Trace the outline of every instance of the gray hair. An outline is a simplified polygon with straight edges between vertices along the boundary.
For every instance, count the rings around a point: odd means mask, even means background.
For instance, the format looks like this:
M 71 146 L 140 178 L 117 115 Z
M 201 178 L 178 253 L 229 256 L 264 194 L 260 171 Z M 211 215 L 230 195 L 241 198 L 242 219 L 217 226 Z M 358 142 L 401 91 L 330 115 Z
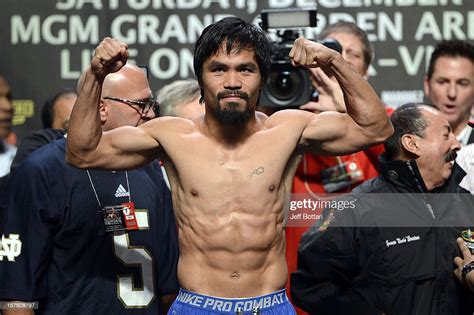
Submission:
M 160 116 L 177 116 L 176 110 L 178 106 L 191 102 L 196 99 L 200 97 L 200 87 L 197 80 L 193 79 L 188 79 L 184 80 L 177 80 L 171 83 L 166 85 L 159 90 L 157 94 L 157 100 L 160 106 Z
M 421 111 L 422 107 L 432 108 L 431 106 L 424 103 L 409 103 L 401 106 L 394 111 L 390 117 L 390 119 L 394 128 L 394 132 L 384 143 L 386 157 L 389 160 L 397 159 L 402 153 L 403 149 L 401 142 L 402 135 L 411 134 L 424 138 L 425 136 L 425 131 L 427 127 L 427 122 Z

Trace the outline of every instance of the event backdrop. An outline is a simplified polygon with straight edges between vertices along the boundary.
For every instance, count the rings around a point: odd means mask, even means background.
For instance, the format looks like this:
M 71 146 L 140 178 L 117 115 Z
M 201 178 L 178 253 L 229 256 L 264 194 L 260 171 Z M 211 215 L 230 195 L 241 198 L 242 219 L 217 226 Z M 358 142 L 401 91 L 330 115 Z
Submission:
M 315 6 L 315 0 L 60 0 L 0 0 L 0 74 L 6 77 L 12 86 L 15 107 L 14 128 L 20 140 L 29 130 L 41 128 L 39 112 L 45 100 L 63 87 L 74 87 L 81 72 L 88 64 L 93 50 L 103 37 L 108 36 L 119 38 L 129 44 L 132 61 L 149 67 L 150 82 L 154 91 L 175 79 L 193 77 L 192 64 L 193 45 L 203 28 L 209 24 L 228 15 L 234 15 L 258 23 L 260 10 L 267 8 L 275 9 Z M 422 100 L 422 80 L 432 48 L 439 40 L 456 38 L 473 42 L 474 36 L 474 0 L 319 0 L 317 4 L 318 14 L 318 27 L 304 29 L 304 36 L 314 38 L 325 25 L 340 20 L 354 21 L 368 33 L 375 49 L 375 59 L 370 70 L 370 81 L 381 97 L 387 104 L 395 106 L 408 101 Z

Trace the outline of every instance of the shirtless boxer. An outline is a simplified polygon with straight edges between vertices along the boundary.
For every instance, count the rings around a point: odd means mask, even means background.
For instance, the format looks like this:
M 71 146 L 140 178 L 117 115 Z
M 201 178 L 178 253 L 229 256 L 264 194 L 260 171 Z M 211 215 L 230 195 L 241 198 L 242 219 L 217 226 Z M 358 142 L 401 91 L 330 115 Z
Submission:
M 270 46 L 265 34 L 257 27 L 232 16 L 208 26 L 197 41 L 194 59 L 194 69 L 202 90 L 202 98 L 205 103 L 205 114 L 192 120 L 173 117 L 160 117 L 136 127 L 118 128 L 108 132 L 101 132 L 98 108 L 101 86 L 106 75 L 119 69 L 126 63 L 128 56 L 127 45 L 115 39 L 105 38 L 96 49 L 70 120 L 67 160 L 80 168 L 129 169 L 143 165 L 159 157 L 163 159 L 170 180 L 179 233 L 180 255 L 178 267 L 178 279 L 183 289 L 171 310 L 171 314 L 205 313 L 209 314 L 234 313 L 259 308 L 261 314 L 294 314 L 283 291 L 287 277 L 284 229 L 286 215 L 284 208 L 297 164 L 302 153 L 309 150 L 318 154 L 342 155 L 357 151 L 386 139 L 393 130 L 382 103 L 368 83 L 345 62 L 340 54 L 317 43 L 301 38 L 296 40 L 290 54 L 293 64 L 308 67 L 320 67 L 335 74 L 344 92 L 348 113 L 326 112 L 318 115 L 303 110 L 283 110 L 268 117 L 255 109 L 270 66 Z

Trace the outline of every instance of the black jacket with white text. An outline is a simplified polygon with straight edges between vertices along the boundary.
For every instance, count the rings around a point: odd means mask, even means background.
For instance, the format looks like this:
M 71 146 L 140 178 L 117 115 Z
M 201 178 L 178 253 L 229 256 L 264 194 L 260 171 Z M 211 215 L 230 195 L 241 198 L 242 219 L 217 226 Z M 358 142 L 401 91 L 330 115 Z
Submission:
M 374 308 L 388 315 L 439 315 L 474 314 L 474 294 L 457 281 L 453 273 L 455 266 L 453 259 L 460 254 L 456 242 L 463 231 L 474 230 L 474 207 L 473 196 L 457 185 L 465 174 L 455 163 L 451 176 L 443 187 L 428 192 L 422 179 L 415 161 L 384 161 L 382 156 L 380 163 L 381 175 L 364 183 L 342 198 L 355 201 L 355 208 L 340 211 L 325 208 L 324 217 L 326 221 L 313 227 L 302 237 L 298 253 L 298 270 L 291 275 L 291 291 L 294 303 L 311 314 L 373 314 Z

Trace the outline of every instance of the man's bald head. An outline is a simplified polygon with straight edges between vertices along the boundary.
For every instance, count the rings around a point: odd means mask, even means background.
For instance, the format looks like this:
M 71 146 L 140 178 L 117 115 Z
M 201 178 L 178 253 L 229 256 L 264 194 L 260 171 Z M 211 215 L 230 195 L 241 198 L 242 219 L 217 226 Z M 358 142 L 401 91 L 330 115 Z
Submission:
M 117 72 L 108 74 L 104 80 L 101 94 L 104 95 L 110 92 L 111 89 L 115 88 L 123 82 L 123 80 L 127 80 L 127 78 L 136 76 L 143 77 L 144 72 L 145 71 L 138 66 L 133 64 L 127 63 Z M 84 83 L 85 77 L 87 75 L 87 71 L 84 71 L 78 81 L 76 88 L 79 93 Z
M 143 69 L 136 65 L 127 63 L 118 71 L 107 75 L 102 84 L 101 97 L 99 105 L 100 107 L 100 116 L 102 123 L 102 129 L 106 131 L 123 126 L 137 126 L 155 117 L 154 110 L 149 110 L 144 114 L 140 105 L 132 102 L 149 103 L 153 98 L 153 94 L 150 87 L 146 73 Z M 82 90 L 86 75 L 93 75 L 89 71 L 85 71 L 79 80 L 77 87 L 78 91 Z
M 123 89 L 133 89 L 133 86 L 137 87 L 142 86 L 143 82 L 147 80 L 144 70 L 136 65 L 127 63 L 118 71 L 114 73 L 107 75 L 104 81 L 102 89 L 102 96 L 109 96 L 117 93 L 121 94 Z M 136 82 L 135 80 L 139 80 L 141 82 Z M 122 97 L 120 96 L 113 95 L 117 97 Z

